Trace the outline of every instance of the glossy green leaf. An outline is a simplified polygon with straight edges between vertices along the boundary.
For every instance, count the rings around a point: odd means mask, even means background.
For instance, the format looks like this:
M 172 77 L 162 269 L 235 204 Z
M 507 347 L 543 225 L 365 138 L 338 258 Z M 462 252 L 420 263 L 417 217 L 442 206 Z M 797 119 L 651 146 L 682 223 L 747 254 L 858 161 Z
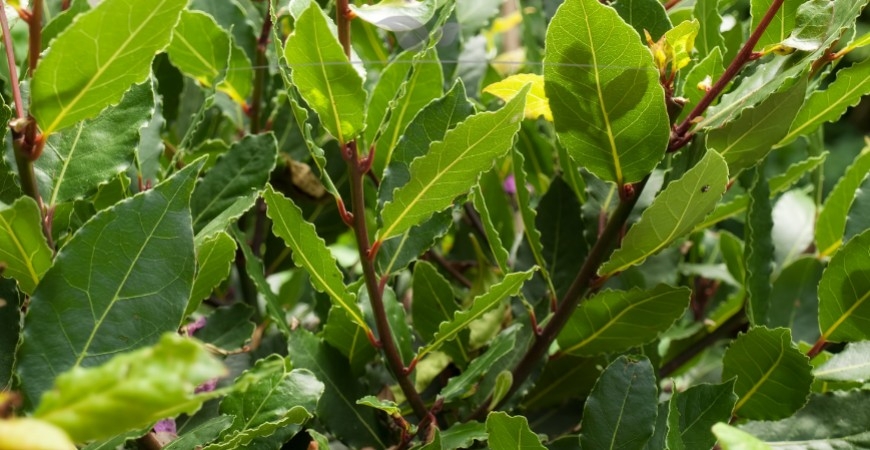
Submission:
M 221 203 L 226 205 L 224 209 L 219 211 L 214 208 L 210 208 L 212 212 L 218 212 L 215 216 L 201 227 L 195 236 L 195 243 L 197 247 L 201 246 L 205 240 L 227 230 L 229 226 L 237 221 L 240 217 L 254 206 L 259 196 L 259 191 L 253 190 L 249 194 L 235 198 L 231 203 L 226 197 Z
M 124 171 L 133 162 L 134 150 L 140 139 L 140 128 L 150 117 L 155 106 L 150 81 L 132 87 L 124 96 L 119 104 L 108 108 L 93 119 L 79 123 L 74 127 L 49 137 L 42 155 L 34 164 L 34 170 L 37 177 L 39 190 L 47 206 L 53 206 L 66 201 L 82 198 L 86 195 L 96 191 L 98 185 L 109 180 L 120 172 Z
M 369 329 L 359 309 L 355 303 L 353 294 L 348 291 L 343 281 L 343 276 L 325 243 L 317 234 L 314 226 L 303 218 L 302 212 L 293 202 L 274 190 L 270 185 L 262 195 L 268 205 L 267 212 L 273 223 L 273 231 L 277 236 L 281 237 L 293 252 L 293 259 L 297 266 L 304 268 L 309 274 L 315 288 L 319 291 L 328 294 L 333 304 L 339 305 L 349 313 L 355 323 L 365 330 Z
M 469 364 L 468 368 L 459 375 L 450 379 L 445 387 L 440 391 L 439 396 L 445 403 L 449 403 L 465 396 L 476 388 L 476 384 L 481 376 L 492 368 L 491 367 L 514 347 L 516 342 L 516 328 L 502 333 L 495 338 L 487 351 L 477 357 Z
M 88 368 L 77 366 L 58 376 L 52 389 L 46 392 L 34 416 L 57 426 L 67 432 L 74 441 L 79 442 L 110 437 L 115 434 L 143 427 L 163 418 L 196 411 L 202 403 L 213 395 L 194 395 L 194 388 L 205 381 L 224 375 L 226 371 L 222 364 L 211 356 L 200 344 L 168 332 L 154 346 L 115 356 L 100 366 Z
M 729 172 L 733 177 L 743 170 L 755 165 L 767 155 L 775 144 L 785 136 L 792 121 L 804 100 L 807 84 L 803 81 L 798 81 L 794 86 L 772 95 L 758 106 L 745 110 L 737 119 L 707 133 L 707 147 L 718 151 L 728 164 Z
M 585 402 L 581 427 L 580 443 L 583 448 L 596 449 L 642 449 L 653 433 L 657 415 L 657 392 L 655 375 L 650 361 L 645 358 L 636 360 L 631 357 L 620 356 L 607 367 Z
M 81 121 L 95 116 L 107 106 L 118 102 L 132 84 L 144 82 L 149 73 L 153 56 L 168 45 L 173 28 L 188 0 L 157 0 L 153 2 L 143 2 L 136 0 L 106 0 L 89 12 L 81 14 L 53 43 L 38 65 L 31 84 L 31 112 L 38 122 L 44 135 L 48 135 Z
M 562 4 L 548 28 L 544 72 L 546 92 L 549 99 L 559 139 L 575 161 L 600 178 L 620 185 L 638 181 L 650 173 L 663 156 L 669 137 L 669 131 L 663 91 L 658 81 L 658 74 L 649 51 L 640 41 L 635 31 L 619 17 L 613 9 L 595 0 L 576 0 Z
M 587 252 L 586 242 L 579 237 L 585 227 L 582 218 L 581 206 L 574 192 L 562 177 L 556 177 L 552 182 L 548 190 L 541 199 L 536 210 L 537 215 L 532 228 L 527 234 L 539 234 L 542 248 L 542 257 L 555 288 L 554 294 L 560 299 L 564 296 L 580 268 Z
M 215 309 L 206 319 L 205 325 L 200 329 L 195 331 L 193 336 L 202 341 L 224 350 L 230 351 L 240 349 L 251 339 L 256 326 L 250 320 L 254 312 L 252 308 L 243 303 L 234 303 L 236 304 Z
M 720 384 L 702 384 L 693 386 L 676 396 L 675 403 L 680 412 L 679 425 L 679 431 L 683 442 L 687 449 L 711 449 L 715 443 L 715 438 L 709 429 L 716 423 L 729 420 L 737 398 L 733 392 L 734 380 L 730 380 Z
M 823 164 L 828 155 L 828 151 L 818 156 L 808 158 L 800 162 L 792 164 L 785 172 L 777 175 L 770 179 L 769 184 L 770 195 L 773 196 L 784 191 L 800 180 L 808 172 L 815 169 Z M 693 231 L 699 231 L 709 227 L 721 221 L 741 214 L 747 209 L 749 201 L 749 195 L 739 195 L 727 202 L 719 204 L 704 220 L 695 227 Z
M 273 134 L 249 135 L 231 146 L 227 153 L 222 155 L 197 185 L 191 200 L 191 208 L 194 220 L 194 230 L 198 233 L 208 224 L 218 217 L 237 201 L 242 198 L 247 198 L 264 187 L 276 163 L 277 144 Z M 223 224 L 224 228 L 229 224 Z
M 774 248 L 771 236 L 773 224 L 769 187 L 765 179 L 763 164 L 755 168 L 755 177 L 749 193 L 749 202 L 744 233 L 746 241 L 744 249 L 744 264 L 746 268 L 745 286 L 747 293 L 747 315 L 752 325 L 765 324 L 769 308 L 772 269 L 771 264 L 774 253 Z
M 534 268 L 527 271 L 507 274 L 501 282 L 490 287 L 487 292 L 474 298 L 469 309 L 455 313 L 450 321 L 441 323 L 431 342 L 418 352 L 417 359 L 421 359 L 426 354 L 437 349 L 444 343 L 454 339 L 473 322 L 507 298 L 518 294 L 523 284 L 531 278 L 536 269 Z
M 714 47 L 707 55 L 704 59 L 694 65 L 688 73 L 686 77 L 682 92 L 682 96 L 687 99 L 686 106 L 684 107 L 679 120 L 683 120 L 689 113 L 694 106 L 698 104 L 705 94 L 708 87 L 712 87 L 713 83 L 720 78 L 724 71 L 723 59 L 722 52 L 719 47 Z M 699 35 L 695 42 L 696 46 L 700 45 L 699 41 L 702 35 Z M 698 5 L 705 0 L 699 0 Z M 702 23 L 702 30 L 704 26 Z
M 510 272 L 509 263 L 510 255 L 508 249 L 512 248 L 516 234 L 514 227 L 514 212 L 510 198 L 504 190 L 503 182 L 498 174 L 496 168 L 483 174 L 478 181 L 478 185 L 473 188 L 471 198 L 475 210 L 478 214 L 484 230 L 487 243 L 499 270 L 505 273 Z
M 454 317 L 455 312 L 459 310 L 459 306 L 454 297 L 453 291 L 449 283 L 437 270 L 433 265 L 424 261 L 418 261 L 414 266 L 412 286 L 414 295 L 411 307 L 411 311 L 414 328 L 426 342 L 431 341 L 437 332 L 441 323 L 448 322 Z M 444 344 L 441 350 L 449 355 L 459 366 L 465 366 L 469 358 L 470 351 L 467 347 L 468 339 L 468 332 L 462 332 L 458 338 Z
M 761 36 L 754 48 L 761 49 L 769 45 L 780 43 L 787 39 L 795 25 L 796 13 L 802 1 L 800 0 L 785 0 Z M 751 25 L 751 29 L 755 30 L 758 26 L 762 18 L 768 11 L 775 0 L 750 0 L 750 13 L 752 17 Z
M 843 351 L 834 355 L 827 361 L 813 371 L 813 375 L 818 379 L 829 381 L 853 381 L 864 382 L 870 379 L 870 341 L 861 341 L 848 344 Z
M 824 267 L 823 263 L 810 254 L 795 261 L 782 269 L 776 278 L 770 292 L 769 307 L 766 324 L 770 327 L 786 327 L 792 330 L 793 339 L 797 342 L 815 342 L 820 336 L 818 317 L 818 287 Z
M 305 101 L 319 116 L 324 127 L 343 145 L 351 140 L 364 129 L 365 104 L 366 96 L 360 76 L 350 63 L 337 39 L 332 33 L 329 20 L 317 4 L 313 2 L 296 21 L 296 28 L 286 41 L 284 55 L 292 71 L 291 75 L 294 84 Z
M 497 449 L 538 450 L 545 450 L 545 447 L 541 444 L 540 439 L 529 427 L 527 419 L 523 416 L 509 416 L 506 412 L 492 412 L 487 416 L 486 425 L 486 429 L 489 436 L 488 443 L 490 448 Z
M 768 442 L 775 448 L 814 449 L 866 449 L 870 444 L 870 416 L 865 405 L 870 399 L 870 390 L 853 390 L 846 392 L 830 392 L 811 396 L 807 405 L 793 416 L 776 422 L 765 421 L 761 422 L 751 422 L 741 425 L 740 429 Z
M 249 17 L 249 11 L 237 0 L 227 0 L 219 2 L 215 2 L 210 0 L 191 0 L 189 7 L 190 10 L 202 11 L 210 15 L 222 29 L 231 30 L 232 35 L 235 42 L 240 48 L 244 50 L 248 57 L 253 60 L 255 56 L 257 41 L 257 32 L 254 17 Z
M 648 31 L 653 39 L 657 40 L 668 30 L 672 27 L 670 18 L 668 16 L 663 4 L 655 0 L 619 0 L 611 4 L 624 21 L 633 27 L 642 39 L 644 35 L 644 31 Z
M 810 391 L 812 381 L 811 368 L 808 358 L 793 345 L 790 330 L 782 328 L 770 329 L 761 326 L 757 326 L 737 337 L 726 351 L 723 359 L 722 380 L 728 380 L 736 376 L 734 392 L 740 397 L 734 408 L 734 415 L 743 418 L 766 420 L 778 419 L 790 416 L 806 404 Z
M 33 294 L 24 326 L 24 339 L 18 351 L 18 370 L 27 401 L 34 406 L 41 393 L 48 389 L 56 375 L 71 368 L 99 365 L 115 354 L 155 343 L 161 334 L 179 328 L 193 283 L 195 260 L 189 201 L 196 177 L 202 164 L 202 160 L 190 165 L 153 189 L 142 193 L 97 214 L 80 229 L 59 252 L 54 263 Z M 50 370 L 45 366 L 46 361 L 51 361 Z
M 627 291 L 614 291 L 608 290 L 582 302 L 558 336 L 559 347 L 565 353 L 581 356 L 590 356 L 605 353 L 618 353 L 644 344 L 653 340 L 670 327 L 685 311 L 689 304 L 691 291 L 685 288 L 676 288 L 665 285 L 659 285 L 648 291 L 637 288 Z
M 796 12 L 795 21 L 795 25 L 790 36 L 781 43 L 787 48 L 805 51 L 813 51 L 819 49 L 826 36 L 833 14 L 833 3 L 827 0 L 811 0 L 804 3 L 800 4 Z
M 618 272 L 640 263 L 650 256 L 655 254 L 692 229 L 709 214 L 725 192 L 728 179 L 728 168 L 724 159 L 715 151 L 711 150 L 692 168 L 679 179 L 669 184 L 643 213 L 639 222 L 631 227 L 623 240 L 622 245 L 598 271 L 602 275 Z
M 226 429 L 232 424 L 234 417 L 230 416 L 222 415 L 213 418 L 201 424 L 179 436 L 179 437 L 163 447 L 163 450 L 188 450 L 195 449 L 199 446 L 213 441 Z
M 3 269 L 0 273 L 5 277 L 17 280 L 20 290 L 28 294 L 32 294 L 42 277 L 52 264 L 52 252 L 47 243 L 42 230 L 42 223 L 39 208 L 35 201 L 29 197 L 21 197 L 8 207 L 3 207 L 0 211 L 0 263 Z
M 820 254 L 824 256 L 833 254 L 842 244 L 843 235 L 845 231 L 848 212 L 851 208 L 856 192 L 864 179 L 870 171 L 870 145 L 867 145 L 856 157 L 852 165 L 848 167 L 843 175 L 831 191 L 819 213 L 816 223 L 815 234 L 815 242 Z
M 591 391 L 601 373 L 601 369 L 608 364 L 603 357 L 589 358 L 581 358 L 566 354 L 561 357 L 549 360 L 544 367 L 541 375 L 535 385 L 523 399 L 523 407 L 531 411 L 541 410 L 562 404 L 567 400 L 583 398 Z
M 401 410 L 396 403 L 388 400 L 383 400 L 371 395 L 368 395 L 356 401 L 357 404 L 371 407 L 382 411 L 391 416 L 401 416 Z
M 695 42 L 696 48 L 701 56 L 706 59 L 717 47 L 722 55 L 725 53 L 725 42 L 720 28 L 722 23 L 722 18 L 719 12 L 719 6 L 720 0 L 697 0 L 693 9 L 693 17 L 699 21 L 700 25 L 700 30 Z M 718 77 L 713 77 L 714 82 Z
M 359 326 L 345 309 L 337 305 L 333 305 L 330 309 L 323 330 L 322 337 L 328 344 L 341 352 L 347 359 L 354 373 L 364 373 L 366 365 L 378 354 L 378 350 L 370 343 L 365 329 Z
M 369 394 L 353 375 L 344 357 L 335 350 L 326 345 L 311 333 L 302 329 L 296 329 L 290 336 L 288 344 L 289 358 L 296 369 L 302 368 L 310 370 L 326 387 L 317 405 L 316 417 L 339 438 L 353 448 L 369 446 L 376 448 L 386 448 L 385 438 L 378 423 L 374 409 L 357 404 L 356 400 Z
M 819 322 L 823 339 L 835 342 L 864 340 L 869 338 L 868 333 L 870 321 L 870 260 L 867 253 L 870 246 L 870 230 L 853 238 L 837 252 L 833 256 L 822 276 L 819 286 Z
M 212 87 L 217 81 L 217 89 L 225 93 L 235 102 L 244 105 L 251 92 L 253 80 L 250 61 L 243 51 L 234 44 L 229 33 L 220 27 L 210 15 L 201 12 L 185 10 L 181 14 L 179 22 L 174 31 L 167 53 L 172 64 L 205 87 Z
M 713 425 L 712 430 L 718 439 L 719 443 L 723 450 L 773 450 L 769 445 L 749 434 L 723 422 Z
M 53 18 L 46 24 L 42 31 L 42 52 L 52 43 L 55 38 L 71 24 L 74 18 L 84 12 L 88 11 L 91 7 L 87 0 L 74 0 L 70 2 L 69 8 L 64 11 Z
M 214 289 L 229 276 L 232 263 L 235 259 L 236 249 L 236 242 L 225 232 L 219 232 L 196 245 L 196 252 L 197 268 L 192 290 L 190 296 L 190 300 L 185 310 L 185 317 L 194 312 L 205 298 L 209 297 Z
M 385 203 L 382 213 L 383 225 L 376 237 L 380 242 L 400 234 L 430 217 L 435 213 L 449 207 L 455 198 L 469 191 L 479 176 L 491 166 L 494 160 L 506 153 L 510 148 L 523 116 L 525 92 L 521 93 L 498 111 L 477 113 L 448 132 L 442 141 L 432 143 L 427 154 L 411 162 L 409 182 L 394 192 L 392 201 Z
M 302 369 L 289 370 L 287 362 L 276 354 L 260 360 L 252 368 L 244 372 L 234 383 L 234 390 L 221 401 L 220 413 L 234 416 L 232 425 L 224 431 L 218 441 L 206 447 L 211 450 L 234 449 L 244 447 L 257 437 L 268 436 L 280 428 L 292 424 L 300 424 L 310 418 L 324 392 L 325 386 L 310 371 Z
M 842 241 L 847 241 L 856 235 L 870 228 L 870 174 L 869 172 L 855 192 L 855 196 L 849 211 L 846 221 L 846 226 Z
M 350 5 L 351 10 L 355 16 L 380 28 L 389 31 L 398 32 L 414 30 L 423 26 L 431 19 L 438 5 L 435 0 L 425 0 L 421 1 L 413 0 L 382 0 L 375 4 L 364 4 L 360 6 Z

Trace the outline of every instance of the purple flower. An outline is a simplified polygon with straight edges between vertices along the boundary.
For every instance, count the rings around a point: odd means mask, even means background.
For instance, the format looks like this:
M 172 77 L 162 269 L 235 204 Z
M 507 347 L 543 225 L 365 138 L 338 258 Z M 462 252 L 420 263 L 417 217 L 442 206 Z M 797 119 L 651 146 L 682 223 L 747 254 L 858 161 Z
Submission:
M 516 181 L 514 175 L 510 173 L 505 179 L 503 183 L 503 189 L 506 193 L 511 195 L 515 195 L 517 191 L 516 188 Z
M 188 336 L 192 336 L 196 331 L 204 327 L 206 323 L 206 319 L 204 316 L 198 318 L 193 322 L 186 326 L 186 332 Z
M 176 423 L 174 419 L 166 419 L 159 421 L 154 425 L 153 430 L 158 433 L 164 432 L 165 433 L 170 433 L 174 435 L 178 433 L 177 432 Z
M 195 389 L 195 393 L 208 392 L 213 391 L 216 387 L 219 378 L 215 378 L 205 382 L 199 386 Z

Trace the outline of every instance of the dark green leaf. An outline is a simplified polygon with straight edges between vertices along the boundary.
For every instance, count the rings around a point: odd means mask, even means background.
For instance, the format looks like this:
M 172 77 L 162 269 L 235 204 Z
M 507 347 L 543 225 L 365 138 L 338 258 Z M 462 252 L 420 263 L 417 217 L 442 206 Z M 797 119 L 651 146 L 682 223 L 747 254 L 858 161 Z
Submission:
M 870 230 L 853 238 L 837 252 L 833 256 L 822 276 L 819 286 L 819 321 L 822 339 L 835 342 L 864 340 L 870 338 L 868 334 L 870 321 L 870 285 L 870 260 L 867 256 L 867 250 L 870 246 Z
M 364 373 L 365 367 L 377 354 L 377 350 L 370 343 L 365 329 L 356 324 L 346 310 L 337 305 L 333 305 L 330 309 L 323 331 L 323 338 L 329 345 L 339 350 L 347 359 L 355 374 Z
M 536 434 L 531 431 L 527 419 L 523 416 L 510 416 L 506 413 L 502 412 L 491 412 L 488 416 L 486 422 L 486 429 L 489 436 L 489 448 L 500 449 L 535 450 L 545 450 L 545 447 L 541 444 L 540 439 Z
M 843 241 L 847 241 L 856 235 L 870 228 L 870 173 L 867 174 L 856 192 L 846 220 L 846 226 Z
M 760 326 L 756 326 L 746 333 L 738 336 L 725 353 L 723 360 L 722 378 L 727 381 L 736 376 L 734 391 L 739 397 L 733 412 L 737 417 L 766 420 L 778 419 L 790 416 L 806 404 L 812 381 L 811 368 L 808 358 L 793 346 L 790 331 L 784 328 L 770 329 Z
M 633 27 L 642 39 L 644 36 L 644 31 L 648 31 L 655 42 L 668 30 L 672 28 L 671 21 L 666 12 L 663 4 L 656 0 L 619 0 L 611 5 L 617 12 L 624 21 Z
M 154 188 L 99 213 L 86 223 L 59 252 L 53 266 L 46 274 L 31 298 L 31 304 L 25 320 L 23 342 L 18 351 L 18 372 L 22 379 L 22 387 L 28 402 L 35 406 L 41 393 L 49 388 L 55 376 L 71 368 L 98 365 L 117 353 L 136 349 L 156 342 L 161 334 L 178 329 L 193 284 L 195 260 L 191 218 L 188 207 L 195 180 L 202 163 L 201 159 Z
M 42 221 L 39 208 L 36 202 L 30 197 L 21 197 L 8 207 L 0 206 L 0 264 L 2 276 L 16 280 L 21 291 L 28 294 L 33 293 L 46 271 L 51 267 L 53 254 L 47 243 L 42 230 Z
M 514 228 L 514 213 L 509 196 L 504 190 L 503 183 L 496 169 L 483 174 L 480 178 L 477 186 L 472 191 L 472 201 L 475 209 L 478 213 L 484 229 L 486 238 L 495 260 L 496 264 L 501 271 L 506 273 L 510 271 L 509 264 L 510 255 L 508 249 L 513 248 L 513 242 L 516 235 Z
M 715 423 L 729 420 L 737 398 L 733 391 L 734 380 L 730 380 L 720 384 L 703 384 L 694 386 L 679 394 L 676 398 L 676 404 L 680 412 L 679 427 L 683 442 L 687 449 L 712 449 L 716 439 L 709 430 Z
M 5 279 L 0 279 L 0 390 L 10 388 L 15 360 L 15 350 L 19 342 L 21 329 L 20 324 L 22 315 L 20 306 L 25 297 L 18 291 L 15 280 Z
M 720 29 L 722 22 L 722 18 L 719 13 L 719 0 L 696 0 L 692 15 L 700 22 L 700 31 L 695 41 L 695 45 L 698 52 L 705 60 L 717 47 L 723 55 L 725 51 L 725 42 Z M 713 77 L 714 82 L 718 77 Z M 694 86 L 689 86 L 690 90 Z
M 221 349 L 230 351 L 242 348 L 246 342 L 250 340 L 256 327 L 250 320 L 254 310 L 243 303 L 236 303 L 230 306 L 217 308 L 207 318 L 205 325 L 194 333 L 194 337 Z
M 783 42 L 790 34 L 795 25 L 796 12 L 802 1 L 789 0 L 784 1 L 763 33 L 754 48 L 761 49 L 770 45 Z M 775 0 L 750 0 L 750 12 L 752 17 L 751 28 L 753 31 L 757 28 L 763 16 L 767 13 L 774 1 Z
M 638 360 L 625 356 L 620 356 L 605 369 L 586 401 L 584 406 L 580 441 L 582 448 L 593 449 L 642 449 L 653 433 L 657 415 L 657 392 L 655 375 L 651 363 L 645 358 Z
M 287 318 L 282 305 L 276 294 L 269 283 L 266 279 L 265 270 L 262 259 L 255 256 L 251 248 L 247 243 L 244 235 L 237 226 L 233 226 L 232 230 L 235 240 L 242 244 L 238 247 L 242 252 L 244 258 L 245 270 L 249 279 L 253 284 L 257 291 L 257 293 L 265 299 L 266 310 L 280 331 L 286 335 L 290 333 L 290 329 Z
M 579 356 L 590 356 L 605 353 L 615 353 L 639 346 L 651 341 L 668 328 L 682 315 L 688 306 L 691 292 L 685 288 L 676 288 L 665 285 L 659 285 L 650 290 L 633 289 L 629 291 L 605 291 L 583 302 L 573 314 L 557 338 L 562 352 Z
M 414 265 L 413 286 L 414 297 L 411 310 L 414 327 L 426 343 L 431 341 L 438 330 L 440 324 L 452 320 L 455 312 L 460 309 L 454 297 L 453 291 L 448 281 L 442 277 L 434 267 L 427 262 L 419 261 Z M 464 367 L 469 359 L 468 338 L 468 331 L 462 332 L 455 340 L 444 344 L 442 351 L 449 355 L 457 364 Z
M 669 138 L 669 130 L 663 93 L 650 52 L 641 42 L 634 30 L 620 18 L 613 9 L 595 0 L 579 0 L 562 3 L 548 29 L 544 73 L 547 93 L 559 138 L 572 158 L 598 177 L 621 185 L 638 181 L 650 173 L 662 157 Z
M 817 291 L 824 267 L 823 263 L 814 257 L 806 256 L 795 261 L 782 269 L 774 282 L 770 292 L 769 309 L 766 323 L 770 327 L 786 327 L 791 329 L 794 341 L 814 342 L 819 338 L 818 307 L 818 296 Z
M 445 387 L 440 391 L 439 396 L 445 403 L 449 403 L 466 396 L 468 392 L 475 389 L 478 379 L 494 365 L 498 360 L 509 352 L 515 346 L 517 328 L 515 327 L 502 333 L 495 338 L 487 351 L 473 360 L 466 370 L 463 371 L 461 375 L 451 378 Z
M 561 177 L 556 177 L 552 182 L 548 190 L 541 199 L 536 211 L 535 226 L 528 234 L 540 234 L 540 243 L 543 247 L 542 256 L 556 289 L 554 294 L 560 299 L 568 289 L 584 261 L 587 250 L 585 241 L 580 237 L 584 229 L 581 206 L 573 190 Z
M 232 416 L 221 415 L 213 418 L 197 426 L 191 430 L 179 436 L 179 437 L 163 447 L 163 450 L 193 450 L 205 444 L 213 441 L 225 430 L 231 425 L 235 418 Z
M 748 196 L 750 196 L 744 233 L 746 241 L 744 252 L 744 264 L 746 268 L 747 312 L 751 324 L 764 324 L 768 315 L 771 286 L 770 282 L 772 270 L 771 263 L 774 251 L 771 235 L 773 226 L 769 187 L 765 179 L 763 163 L 756 168 L 753 183 Z
M 189 301 L 185 310 L 185 316 L 192 314 L 199 306 L 203 299 L 207 298 L 218 285 L 229 276 L 232 263 L 235 259 L 236 249 L 236 242 L 225 232 L 221 231 L 204 240 L 196 245 L 197 270 Z
M 870 145 L 867 145 L 855 158 L 854 162 L 847 169 L 828 196 L 817 217 L 815 232 L 815 242 L 821 256 L 827 256 L 832 254 L 842 245 L 848 213 L 854 200 L 855 194 L 862 182 L 870 171 Z
M 581 358 L 565 354 L 567 355 L 548 361 L 534 387 L 523 400 L 523 406 L 532 411 L 546 410 L 546 409 L 563 403 L 567 400 L 583 398 L 590 392 L 601 373 L 600 367 L 606 366 L 606 361 L 603 357 L 589 358 Z

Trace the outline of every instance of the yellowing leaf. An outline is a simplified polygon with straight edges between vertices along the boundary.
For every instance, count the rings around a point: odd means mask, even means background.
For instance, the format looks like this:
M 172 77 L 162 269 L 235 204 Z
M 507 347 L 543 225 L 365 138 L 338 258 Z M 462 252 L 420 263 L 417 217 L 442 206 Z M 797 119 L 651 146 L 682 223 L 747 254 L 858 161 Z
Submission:
M 543 76 L 535 74 L 518 74 L 509 77 L 503 80 L 489 85 L 482 91 L 491 94 L 505 101 L 511 100 L 525 85 L 530 83 L 531 87 L 527 94 L 524 114 L 526 119 L 535 119 L 540 116 L 551 122 L 553 121 L 552 113 L 549 106 L 549 102 L 544 90 L 544 80 Z
M 661 73 L 666 73 L 669 64 L 671 73 L 675 72 L 688 65 L 691 61 L 690 53 L 694 48 L 694 42 L 700 30 L 700 23 L 696 20 L 683 22 L 666 32 L 659 41 L 654 42 L 648 32 L 645 32 L 648 44 L 653 54 L 656 65 Z

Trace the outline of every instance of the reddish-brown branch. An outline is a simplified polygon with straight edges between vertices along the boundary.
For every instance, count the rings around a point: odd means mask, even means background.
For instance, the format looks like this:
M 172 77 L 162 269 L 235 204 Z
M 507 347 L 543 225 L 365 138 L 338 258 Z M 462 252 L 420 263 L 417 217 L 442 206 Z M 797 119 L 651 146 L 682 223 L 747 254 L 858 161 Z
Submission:
M 671 9 L 680 3 L 683 0 L 668 0 L 665 4 L 664 6 L 665 10 L 669 10 Z

